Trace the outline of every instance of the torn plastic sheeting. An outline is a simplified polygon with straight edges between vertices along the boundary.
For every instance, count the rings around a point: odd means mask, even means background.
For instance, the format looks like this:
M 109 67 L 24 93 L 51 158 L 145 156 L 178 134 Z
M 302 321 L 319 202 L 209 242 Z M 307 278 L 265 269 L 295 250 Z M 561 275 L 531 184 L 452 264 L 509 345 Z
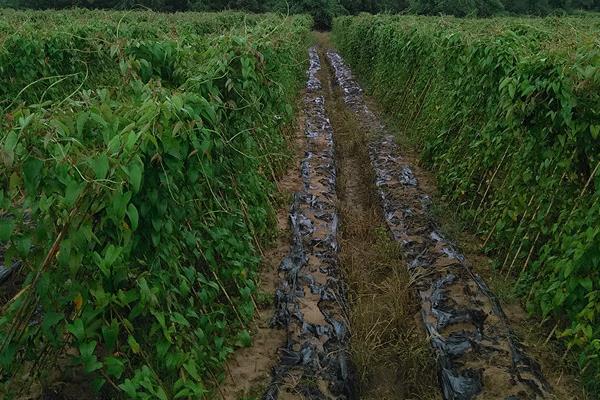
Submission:
M 409 163 L 403 161 L 393 138 L 386 130 L 380 119 L 369 110 L 358 84 L 353 80 L 351 72 L 337 53 L 330 51 L 327 56 L 335 74 L 336 82 L 342 89 L 345 103 L 357 116 L 363 126 L 374 133 L 369 145 L 369 154 L 385 218 L 392 235 L 402 246 L 411 276 L 415 283 L 421 299 L 423 321 L 438 357 L 438 375 L 444 398 L 455 400 L 483 398 L 493 393 L 494 397 L 522 399 L 545 398 L 550 390 L 536 362 L 527 356 L 512 332 L 498 301 L 480 277 L 471 271 L 464 258 L 438 230 L 430 212 L 430 198 L 420 187 Z
M 321 67 L 320 60 L 316 48 L 312 47 L 314 48 L 309 49 L 309 67 L 308 72 L 307 91 L 312 92 L 317 91 L 322 89 L 321 83 L 317 76 L 317 74 Z
M 400 181 L 403 185 L 412 186 L 417 186 L 417 181 L 413 174 L 411 169 L 406 166 L 403 166 L 402 169 L 400 176 Z
M 339 276 L 337 232 L 338 218 L 335 206 L 336 198 L 336 176 L 333 141 L 333 130 L 325 112 L 325 101 L 320 93 L 322 85 L 318 78 L 320 62 L 316 48 L 309 50 L 310 61 L 305 102 L 306 111 L 305 132 L 307 148 L 299 169 L 304 188 L 295 195 L 290 211 L 290 224 L 292 236 L 289 254 L 283 259 L 279 267 L 280 283 L 275 296 L 275 312 L 271 325 L 287 330 L 286 344 L 279 352 L 279 360 L 272 372 L 272 380 L 263 397 L 268 400 L 276 400 L 282 390 L 298 393 L 310 399 L 350 399 L 352 395 L 351 380 L 347 350 L 348 334 L 345 318 L 345 287 Z
M 443 383 L 442 385 L 444 397 L 448 399 L 467 399 L 476 396 L 482 389 L 481 382 L 483 381 L 480 371 L 476 371 L 470 370 L 462 373 L 462 375 L 456 376 L 451 369 L 447 369 L 442 367 L 440 372 L 440 376 Z
M 13 273 L 18 267 L 20 263 L 15 263 L 9 268 L 5 267 L 4 265 L 0 265 L 0 284 L 4 283 L 7 279 L 8 280 Z
M 15 261 L 8 267 L 4 265 L 4 257 L 2 251 L 2 249 L 0 249 L 0 285 L 7 281 L 11 276 L 19 270 L 21 266 L 21 262 L 19 261 Z

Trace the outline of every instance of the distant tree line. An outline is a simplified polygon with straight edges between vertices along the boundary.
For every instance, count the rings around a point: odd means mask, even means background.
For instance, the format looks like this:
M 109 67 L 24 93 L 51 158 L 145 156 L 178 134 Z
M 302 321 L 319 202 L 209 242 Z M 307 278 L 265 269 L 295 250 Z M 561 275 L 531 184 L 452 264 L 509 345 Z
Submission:
M 75 7 L 113 9 L 125 9 L 136 8 L 140 6 L 162 11 L 217 11 L 230 9 L 254 12 L 266 12 L 271 11 L 297 13 L 309 13 L 314 16 L 316 28 L 327 28 L 330 24 L 333 16 L 345 14 L 356 14 L 362 12 L 376 13 L 385 12 L 396 13 L 400 12 L 433 15 L 442 14 L 460 16 L 489 16 L 503 14 L 547 15 L 554 13 L 565 13 L 578 10 L 600 11 L 600 0 L 286 0 L 90 0 L 0 0 L 0 5 L 22 8 L 42 9 Z

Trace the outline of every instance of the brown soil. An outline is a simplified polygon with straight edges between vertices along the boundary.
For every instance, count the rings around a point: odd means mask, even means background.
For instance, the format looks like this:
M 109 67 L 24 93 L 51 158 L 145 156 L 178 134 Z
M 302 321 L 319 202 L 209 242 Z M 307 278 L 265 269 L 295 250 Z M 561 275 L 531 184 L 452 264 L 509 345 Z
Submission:
M 352 361 L 357 372 L 359 397 L 365 399 L 440 399 L 440 394 L 436 380 L 434 363 L 425 332 L 417 318 L 418 306 L 416 294 L 409 286 L 409 278 L 399 248 L 389 236 L 376 195 L 366 146 L 368 138 L 358 127 L 358 122 L 346 109 L 340 95 L 332 86 L 333 77 L 321 50 L 322 67 L 318 75 L 323 87 L 327 112 L 334 129 L 337 172 L 338 209 L 340 217 L 340 230 L 338 234 L 340 263 L 348 286 L 348 298 L 351 308 L 349 317 L 350 321 Z M 271 370 L 277 359 L 277 352 L 285 338 L 285 331 L 269 328 L 269 322 L 274 310 L 272 304 L 261 307 L 253 334 L 253 346 L 236 352 L 227 364 L 228 375 L 219 391 L 223 399 L 248 399 L 261 397 L 271 377 Z M 276 268 L 289 250 L 289 233 L 287 227 L 288 205 L 278 211 L 279 233 L 274 246 L 265 252 L 259 291 L 272 296 L 280 277 Z M 301 304 L 305 320 L 321 325 L 323 315 L 316 306 L 318 299 L 312 299 L 308 295 Z M 296 167 L 279 181 L 280 190 L 287 195 L 299 189 L 301 181 Z M 301 120 L 296 138 L 298 159 L 306 143 L 302 128 L 305 124 Z M 304 398 L 294 393 L 280 390 L 279 399 Z M 311 188 L 319 190 L 319 182 L 311 182 Z M 311 272 L 317 278 L 318 272 L 313 267 Z M 309 268 L 315 262 L 309 261 Z
M 516 283 L 512 277 L 507 278 L 501 273 L 492 268 L 493 260 L 482 253 L 483 239 L 469 233 L 462 227 L 458 227 L 456 222 L 446 217 L 439 219 L 444 230 L 454 232 L 453 237 L 465 256 L 473 263 L 472 269 L 484 278 L 499 299 L 512 328 L 525 347 L 528 353 L 539 362 L 546 378 L 554 391 L 554 398 L 562 400 L 588 400 L 592 398 L 586 393 L 577 371 L 575 362 L 566 355 L 564 347 L 553 337 L 553 327 L 551 323 L 537 319 L 526 312 L 519 298 L 514 295 L 513 289 Z M 447 205 L 442 204 L 437 213 L 441 214 L 450 215 Z

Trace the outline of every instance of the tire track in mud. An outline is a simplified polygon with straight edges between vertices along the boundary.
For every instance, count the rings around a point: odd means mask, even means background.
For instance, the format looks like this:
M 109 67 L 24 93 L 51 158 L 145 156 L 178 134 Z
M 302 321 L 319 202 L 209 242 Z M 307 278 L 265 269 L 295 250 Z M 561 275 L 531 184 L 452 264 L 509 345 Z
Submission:
M 379 118 L 369 110 L 360 87 L 353 78 L 350 70 L 336 52 L 329 50 L 326 56 L 335 74 L 335 81 L 340 86 L 344 102 L 355 115 L 367 132 L 372 132 L 373 137 L 369 145 L 369 153 L 378 192 L 388 227 L 394 239 L 401 245 L 412 281 L 420 296 L 422 319 L 438 359 L 438 376 L 444 398 L 454 400 L 485 399 L 501 399 L 508 400 L 549 398 L 551 390 L 535 361 L 528 356 L 508 325 L 508 321 L 498 301 L 482 279 L 471 271 L 467 261 L 438 229 L 430 211 L 431 198 L 421 187 L 409 162 L 403 159 L 393 137 L 389 134 Z
M 303 189 L 295 193 L 290 212 L 292 240 L 289 253 L 282 261 L 279 267 L 280 282 L 275 295 L 275 312 L 271 324 L 286 331 L 286 342 L 279 352 L 279 358 L 272 371 L 272 380 L 263 397 L 267 400 L 284 399 L 350 399 L 353 392 L 347 345 L 349 336 L 345 295 L 346 290 L 339 271 L 337 234 L 338 224 L 336 185 L 336 171 L 334 154 L 333 129 L 326 115 L 322 85 L 317 74 L 321 67 L 320 58 L 315 47 L 309 50 L 310 63 L 306 95 L 304 100 L 305 116 L 306 153 L 300 168 Z

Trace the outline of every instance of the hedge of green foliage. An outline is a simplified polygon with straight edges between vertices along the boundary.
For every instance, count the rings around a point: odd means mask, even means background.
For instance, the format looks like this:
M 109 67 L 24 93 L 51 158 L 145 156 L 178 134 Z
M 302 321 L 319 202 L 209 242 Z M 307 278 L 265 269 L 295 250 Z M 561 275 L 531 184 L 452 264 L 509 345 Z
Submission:
M 275 12 L 309 14 L 313 17 L 315 26 L 319 29 L 331 27 L 331 17 L 350 14 L 355 15 L 362 12 L 375 13 L 409 13 L 427 15 L 479 16 L 484 17 L 503 14 L 536 15 L 561 14 L 584 11 L 600 11 L 600 2 L 593 0 L 431 0 L 265 0 L 3 0 L 5 7 L 44 9 L 63 9 L 71 7 L 80 7 L 100 9 L 150 9 L 162 11 L 218 11 L 235 9 L 258 13 Z
M 519 293 L 533 312 L 558 320 L 558 330 L 572 352 L 576 352 L 593 393 L 600 392 L 600 146 L 600 21 L 595 18 L 578 18 L 461 20 L 449 18 L 361 16 L 337 18 L 334 23 L 335 42 L 360 78 L 364 79 L 384 108 L 391 112 L 403 131 L 421 147 L 425 161 L 436 173 L 441 191 L 486 242 L 487 249 L 495 254 L 502 273 L 518 277 Z
M 93 11 L 81 9 L 58 12 L 48 11 L 17 11 L 0 9 L 0 107 L 4 108 L 20 101 L 32 103 L 66 96 L 77 89 L 95 88 L 108 85 L 119 85 L 120 67 L 115 61 L 115 54 L 121 50 L 130 54 L 134 52 L 139 58 L 158 63 L 161 69 L 172 68 L 178 57 L 172 52 L 179 52 L 182 47 L 205 41 L 200 36 L 227 32 L 233 28 L 252 28 L 259 24 L 277 24 L 281 17 L 271 14 L 255 15 L 236 12 L 210 13 L 179 13 L 169 14 L 135 11 L 121 12 Z M 152 42 L 160 42 L 152 48 Z M 170 59 L 170 65 L 162 61 Z
M 286 162 L 285 139 L 281 129 L 293 118 L 292 104 L 304 79 L 307 37 L 312 23 L 309 17 L 280 18 L 262 17 L 253 24 L 226 31 L 218 21 L 215 35 L 198 34 L 195 24 L 224 19 L 221 15 L 190 14 L 183 18 L 147 13 L 144 22 L 127 14 L 87 13 L 80 18 L 69 12 L 43 16 L 58 22 L 42 27 L 33 12 L 13 34 L 4 34 L 0 65 L 15 70 L 2 91 L 3 101 L 16 92 L 22 96 L 4 102 L 0 122 L 0 246 L 5 266 L 20 260 L 24 283 L 0 309 L 0 398 L 11 398 L 28 389 L 26 377 L 45 379 L 59 365 L 79 365 L 93 385 L 111 398 L 153 399 L 200 398 L 208 394 L 221 373 L 223 362 L 236 346 L 248 344 L 250 337 L 246 328 L 254 312 L 252 297 L 259 260 L 256 244 L 271 234 L 275 222 L 271 202 L 275 190 L 272 178 Z M 80 72 L 103 75 L 85 87 L 73 83 L 49 95 L 50 85 L 28 86 L 27 80 Z M 27 46 L 7 46 L 18 34 Z M 29 63 L 28 72 L 13 63 Z M 81 61 L 65 65 L 67 57 Z

